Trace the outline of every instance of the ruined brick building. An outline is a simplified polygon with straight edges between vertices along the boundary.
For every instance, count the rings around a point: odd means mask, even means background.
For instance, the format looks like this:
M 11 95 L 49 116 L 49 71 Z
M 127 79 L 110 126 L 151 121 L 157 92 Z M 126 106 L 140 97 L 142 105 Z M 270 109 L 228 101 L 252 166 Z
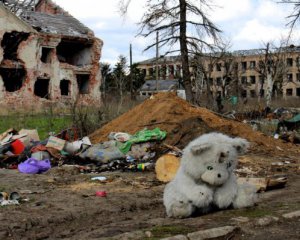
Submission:
M 25 103 L 32 104 L 52 102 L 64 103 L 78 101 L 86 104 L 95 103 L 100 103 L 100 86 L 101 82 L 100 63 L 99 63 L 103 42 L 95 37 L 92 31 L 50 0 L 2 0 L 0 3 L 0 40 L 1 44 L 0 51 L 0 104 L 7 104 Z

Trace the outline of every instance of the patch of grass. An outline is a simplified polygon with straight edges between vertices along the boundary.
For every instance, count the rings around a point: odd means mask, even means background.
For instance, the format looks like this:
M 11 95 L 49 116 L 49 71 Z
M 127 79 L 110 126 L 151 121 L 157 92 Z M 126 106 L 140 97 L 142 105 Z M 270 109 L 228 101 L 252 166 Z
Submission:
M 178 235 L 180 234 L 185 235 L 196 230 L 195 228 L 187 226 L 177 225 L 168 225 L 164 226 L 156 226 L 150 230 L 153 235 L 151 238 L 146 238 L 150 240 L 155 240 L 167 237 Z
M 7 116 L 1 116 L 0 121 L 0 134 L 10 128 L 15 128 L 13 129 L 19 130 L 23 128 L 28 129 L 37 129 L 41 140 L 45 139 L 49 136 L 48 133 L 51 132 L 59 133 L 64 129 L 72 125 L 72 121 L 71 116 L 67 115 L 49 115 L 41 114 L 29 115 L 14 114 Z
M 269 215 L 273 215 L 273 211 L 269 209 L 263 209 L 259 208 L 255 207 L 257 208 L 246 209 L 242 209 L 236 210 L 231 211 L 231 215 L 237 216 L 241 216 L 251 218 L 258 218 L 263 217 Z

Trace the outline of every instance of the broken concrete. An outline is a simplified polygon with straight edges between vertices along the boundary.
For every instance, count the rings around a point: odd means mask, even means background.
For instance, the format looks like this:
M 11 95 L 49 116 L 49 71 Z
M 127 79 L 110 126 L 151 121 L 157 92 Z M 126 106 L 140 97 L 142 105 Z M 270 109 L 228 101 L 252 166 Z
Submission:
M 64 104 L 77 102 L 87 104 L 100 104 L 101 98 L 100 88 L 101 80 L 100 65 L 99 63 L 103 42 L 95 37 L 93 32 L 65 11 L 50 0 L 43 0 L 39 1 L 32 1 L 24 3 L 23 9 L 16 1 L 10 1 L 10 4 L 4 2 L 0 3 L 0 40 L 1 44 L 0 51 L 0 105 L 15 105 L 19 102 L 23 106 L 30 106 L 34 102 L 35 108 L 37 103 L 55 103 L 59 102 Z

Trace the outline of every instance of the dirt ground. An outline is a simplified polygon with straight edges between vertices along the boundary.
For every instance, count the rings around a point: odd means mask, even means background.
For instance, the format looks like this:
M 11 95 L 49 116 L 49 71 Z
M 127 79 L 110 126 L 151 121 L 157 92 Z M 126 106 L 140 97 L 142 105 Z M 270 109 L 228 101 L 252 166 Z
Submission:
M 165 143 L 182 148 L 193 138 L 206 132 L 217 131 L 231 135 L 247 138 L 251 143 L 250 151 L 239 159 L 238 169 L 250 169 L 252 177 L 285 176 L 289 179 L 284 188 L 270 190 L 259 194 L 259 201 L 257 206 L 247 209 L 229 209 L 185 219 L 175 219 L 167 218 L 162 200 L 163 191 L 165 184 L 158 181 L 153 171 L 145 172 L 105 172 L 97 174 L 80 174 L 77 167 L 71 166 L 55 167 L 43 175 L 25 175 L 14 170 L 0 169 L 0 191 L 11 192 L 18 191 L 23 199 L 20 205 L 0 207 L 0 239 L 133 239 L 155 239 L 198 231 L 223 226 L 239 226 L 239 231 L 230 239 L 299 239 L 300 233 L 300 218 L 286 219 L 281 215 L 300 210 L 300 181 L 299 146 L 286 143 L 273 139 L 253 130 L 245 124 L 223 118 L 205 109 L 197 108 L 170 94 L 164 94 L 150 99 L 109 123 L 91 135 L 91 140 L 95 143 L 107 140 L 107 135 L 112 131 L 122 131 L 133 133 L 145 127 L 153 128 L 158 127 L 169 132 Z M 107 182 L 95 182 L 90 179 L 94 176 L 107 176 Z M 107 191 L 107 197 L 99 197 L 94 194 L 98 191 Z
M 121 233 L 134 232 L 132 239 L 154 239 L 216 227 L 231 225 L 240 227 L 240 231 L 235 235 L 234 239 L 299 239 L 300 233 L 299 219 L 282 219 L 282 214 L 300 210 L 300 192 L 299 159 L 285 157 L 292 163 L 283 167 L 276 167 L 268 170 L 268 174 L 285 174 L 288 178 L 288 183 L 284 188 L 267 191 L 259 194 L 259 202 L 257 206 L 247 209 L 234 210 L 230 209 L 186 219 L 171 219 L 166 217 L 162 201 L 162 194 L 165 185 L 157 181 L 153 172 L 110 172 L 99 174 L 108 178 L 106 183 L 90 181 L 92 174 L 81 174 L 73 167 L 54 168 L 44 175 L 29 175 L 21 174 L 14 170 L 0 170 L 1 183 L 0 188 L 8 192 L 18 191 L 26 201 L 17 206 L 6 206 L 0 208 L 0 239 L 108 239 L 113 236 L 117 239 L 122 239 Z M 254 161 L 263 160 L 266 166 L 273 162 L 283 161 L 282 157 L 278 158 L 250 154 L 245 157 Z M 258 224 L 261 219 L 268 216 L 276 217 L 265 224 Z M 107 191 L 107 197 L 95 197 L 95 191 Z M 147 238 L 144 232 L 151 231 L 151 238 Z M 239 217 L 243 217 L 246 221 L 238 221 Z

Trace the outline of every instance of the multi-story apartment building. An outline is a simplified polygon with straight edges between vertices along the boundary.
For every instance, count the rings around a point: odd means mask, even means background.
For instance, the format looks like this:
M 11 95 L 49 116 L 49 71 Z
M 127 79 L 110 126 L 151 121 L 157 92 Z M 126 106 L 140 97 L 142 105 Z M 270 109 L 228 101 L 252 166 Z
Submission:
M 265 97 L 267 85 L 265 71 L 271 67 L 272 75 L 275 82 L 274 87 L 277 93 L 285 98 L 294 97 L 300 98 L 300 47 L 285 47 L 279 50 L 273 50 L 266 59 L 265 49 L 242 50 L 224 54 L 208 54 L 202 57 L 201 70 L 199 75 L 199 67 L 197 71 L 197 62 L 192 64 L 190 68 L 196 81 L 199 77 L 204 83 L 203 88 L 205 91 L 205 82 L 209 81 L 211 90 L 215 92 L 219 91 L 226 94 L 227 82 L 228 79 L 232 80 L 236 77 L 238 85 L 238 94 L 244 98 L 248 98 Z M 156 79 L 156 66 L 158 66 L 159 71 L 159 79 L 178 79 L 182 77 L 180 57 L 175 56 L 169 57 L 159 58 L 157 62 L 155 58 L 139 62 L 139 68 L 143 70 L 147 80 Z

